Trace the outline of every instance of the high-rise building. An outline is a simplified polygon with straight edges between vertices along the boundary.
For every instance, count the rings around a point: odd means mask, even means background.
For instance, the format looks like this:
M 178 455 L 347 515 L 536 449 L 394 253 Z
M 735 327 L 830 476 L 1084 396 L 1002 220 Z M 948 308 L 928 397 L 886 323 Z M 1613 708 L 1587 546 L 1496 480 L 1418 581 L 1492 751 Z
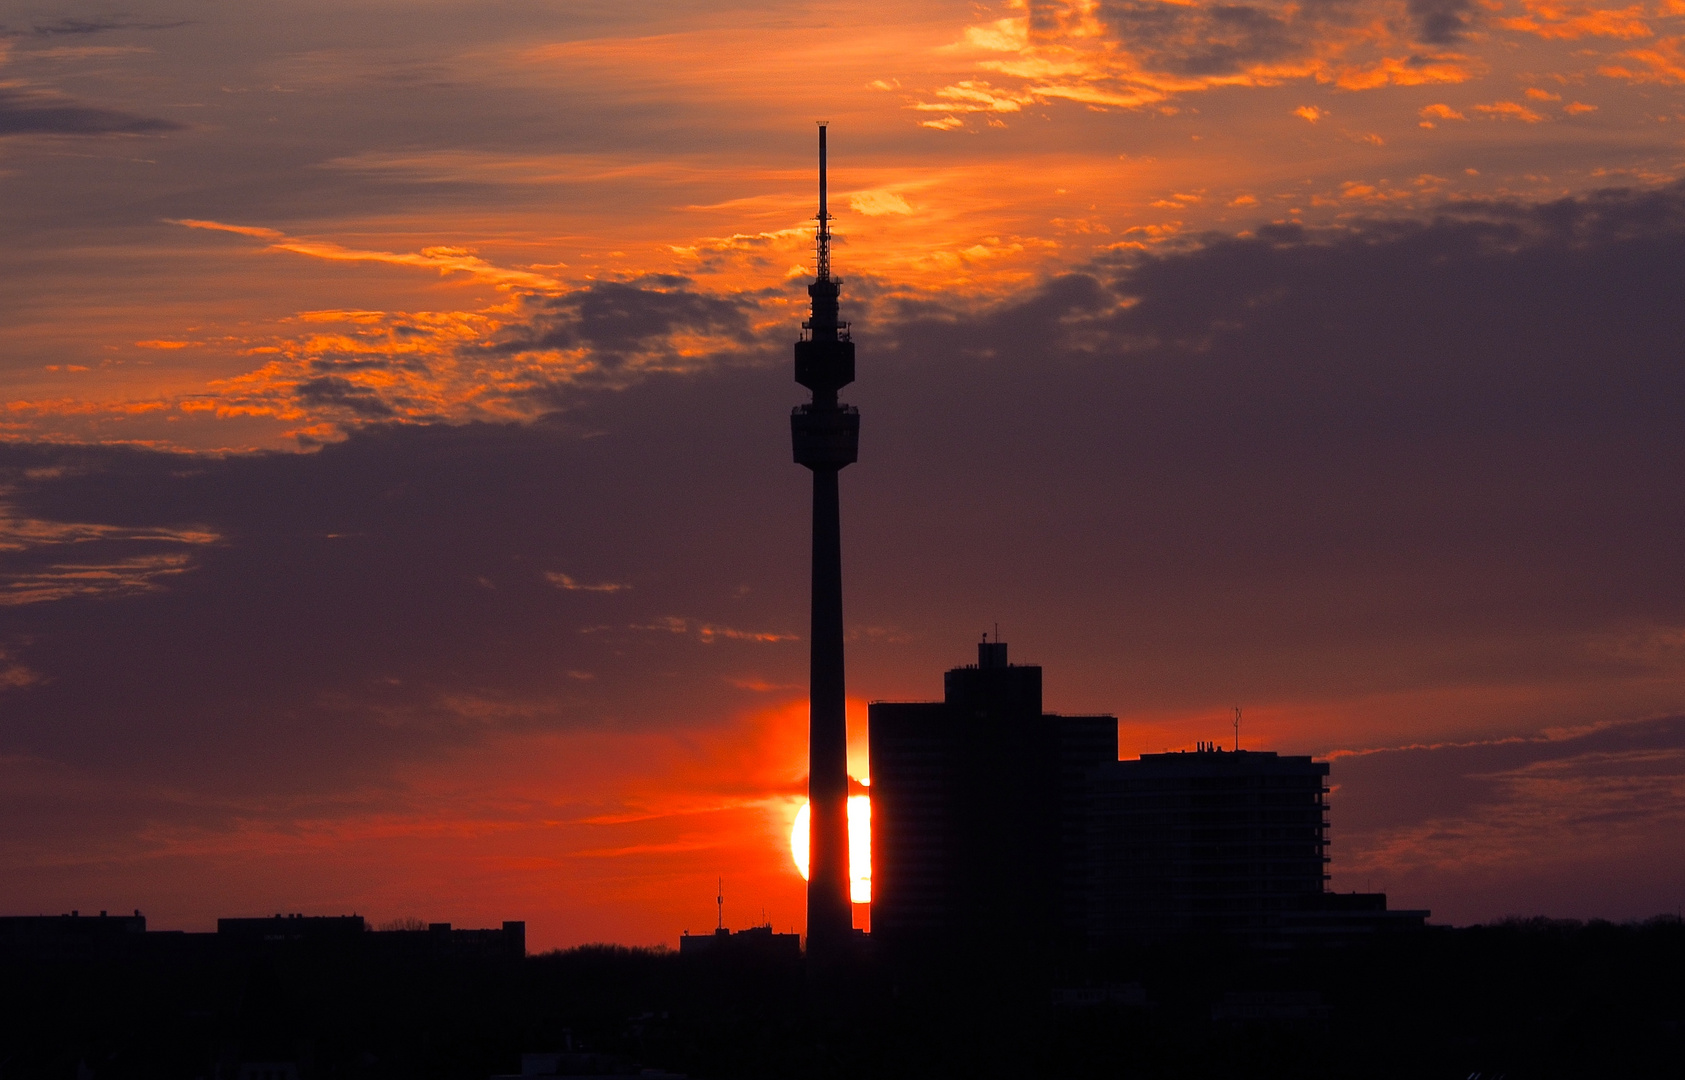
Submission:
M 978 664 L 947 671 L 942 702 L 873 703 L 869 706 L 873 837 L 873 937 L 888 941 L 922 941 L 939 944 L 983 934 L 1029 942 L 1056 940 L 1084 933 L 1089 885 L 1085 827 L 1087 774 L 1118 757 L 1115 716 L 1060 716 L 1042 712 L 1041 667 L 1008 663 L 1006 643 L 986 640 L 979 647 Z
M 809 769 L 810 847 L 807 905 L 809 952 L 820 955 L 845 949 L 852 934 L 847 807 L 848 787 L 838 472 L 857 459 L 859 410 L 838 401 L 839 390 L 854 380 L 854 347 L 847 324 L 839 320 L 840 281 L 831 279 L 825 124 L 819 126 L 819 190 L 816 280 L 808 287 L 812 313 L 794 347 L 795 381 L 812 391 L 812 402 L 795 407 L 791 420 L 794 460 L 813 471 Z
M 1326 892 L 1329 763 L 1264 751 L 1226 750 L 1214 743 L 1200 743 L 1195 751 L 1142 755 L 1136 760 L 1114 762 L 1088 773 L 1089 942 L 1108 943 L 1185 934 L 1218 934 L 1254 942 L 1349 940 L 1423 928 L 1430 911 L 1388 909 L 1386 894 Z
M 1090 936 L 1112 938 L 1209 931 L 1267 934 L 1282 931 L 1287 916 L 1319 903 L 1326 883 L 1326 783 L 1330 766 L 1306 756 L 1280 756 L 1272 752 L 1226 750 L 1203 743 L 1196 751 L 1142 755 L 1138 760 L 1113 762 L 1091 774 L 1089 831 L 1094 893 L 1090 911 Z

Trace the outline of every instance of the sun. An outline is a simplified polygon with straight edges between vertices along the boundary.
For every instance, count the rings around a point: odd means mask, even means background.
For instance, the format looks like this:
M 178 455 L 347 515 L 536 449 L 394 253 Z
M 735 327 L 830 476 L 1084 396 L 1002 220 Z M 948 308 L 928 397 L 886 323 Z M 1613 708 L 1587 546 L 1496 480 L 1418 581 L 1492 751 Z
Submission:
M 848 800 L 850 892 L 852 903 L 871 903 L 871 817 L 870 798 L 866 795 L 853 795 Z M 796 867 L 805 881 L 809 876 L 810 806 L 804 800 L 795 818 L 790 837 L 791 851 Z

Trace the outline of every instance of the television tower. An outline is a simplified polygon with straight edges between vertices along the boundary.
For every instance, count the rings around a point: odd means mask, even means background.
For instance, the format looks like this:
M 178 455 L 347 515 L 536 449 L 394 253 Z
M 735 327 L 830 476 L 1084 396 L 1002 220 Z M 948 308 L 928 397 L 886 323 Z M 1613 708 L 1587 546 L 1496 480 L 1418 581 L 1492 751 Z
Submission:
M 794 460 L 813 471 L 813 500 L 809 770 L 810 840 L 807 906 L 809 956 L 824 957 L 845 950 L 852 933 L 847 806 L 848 790 L 838 473 L 857 459 L 859 410 L 838 402 L 838 390 L 854 380 L 854 348 L 846 323 L 838 321 L 839 282 L 830 278 L 830 216 L 827 209 L 826 124 L 819 124 L 819 188 L 816 280 L 808 287 L 812 311 L 794 348 L 796 382 L 812 391 L 812 402 L 795 407 L 791 419 Z

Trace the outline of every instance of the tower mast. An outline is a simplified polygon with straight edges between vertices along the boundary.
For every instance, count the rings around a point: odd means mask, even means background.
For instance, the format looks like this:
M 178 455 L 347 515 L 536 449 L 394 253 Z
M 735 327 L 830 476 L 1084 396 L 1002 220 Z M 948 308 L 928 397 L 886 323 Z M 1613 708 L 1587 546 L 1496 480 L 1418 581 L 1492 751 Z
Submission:
M 839 402 L 838 391 L 854 379 L 854 348 L 846 323 L 838 321 L 840 283 L 830 275 L 830 217 L 827 204 L 827 124 L 819 124 L 819 193 L 816 280 L 808 287 L 812 311 L 794 348 L 796 382 L 812 391 L 812 402 L 795 407 L 791 419 L 794 460 L 813 471 L 813 498 L 809 766 L 810 841 L 808 896 L 808 949 L 811 957 L 834 956 L 845 948 L 852 932 L 847 809 L 847 750 L 838 473 L 857 459 L 859 416 L 856 408 Z

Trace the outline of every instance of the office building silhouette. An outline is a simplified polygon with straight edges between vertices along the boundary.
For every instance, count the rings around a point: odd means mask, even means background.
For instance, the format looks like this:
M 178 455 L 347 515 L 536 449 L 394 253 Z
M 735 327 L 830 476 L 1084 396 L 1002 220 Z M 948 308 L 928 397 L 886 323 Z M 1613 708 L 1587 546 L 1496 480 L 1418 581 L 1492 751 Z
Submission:
M 1115 761 L 1091 773 L 1089 839 L 1093 868 L 1090 934 L 1101 938 L 1211 931 L 1255 934 L 1282 930 L 1284 914 L 1302 910 L 1324 892 L 1326 874 L 1328 764 L 1303 756 L 1279 756 L 1273 752 L 1223 750 L 1212 743 L 1191 752 L 1147 754 L 1134 761 Z
M 1049 941 L 1084 934 L 1091 863 L 1086 851 L 1087 779 L 1096 768 L 1117 759 L 1117 720 L 1111 716 L 1059 716 L 1042 712 L 1042 668 L 1008 663 L 1006 643 L 986 640 L 978 648 L 978 664 L 947 671 L 942 702 L 872 702 L 869 709 L 873 818 L 873 937 L 889 942 L 960 940 L 982 934 Z

